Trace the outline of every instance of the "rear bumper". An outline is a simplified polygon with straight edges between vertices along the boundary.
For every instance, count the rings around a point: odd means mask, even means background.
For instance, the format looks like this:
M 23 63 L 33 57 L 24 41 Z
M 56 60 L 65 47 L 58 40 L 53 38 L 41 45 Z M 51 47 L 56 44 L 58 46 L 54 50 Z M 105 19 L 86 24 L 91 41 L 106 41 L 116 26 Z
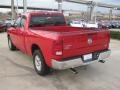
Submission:
M 73 59 L 63 60 L 65 61 L 59 61 L 52 59 L 52 68 L 55 69 L 61 70 L 65 69 L 72 68 L 85 65 L 92 63 L 97 62 L 100 60 L 101 60 L 105 59 L 109 57 L 111 52 L 110 50 L 106 50 L 106 51 L 100 53 L 98 59 L 96 60 L 91 61 L 87 62 L 83 62 L 83 61 L 81 57 Z

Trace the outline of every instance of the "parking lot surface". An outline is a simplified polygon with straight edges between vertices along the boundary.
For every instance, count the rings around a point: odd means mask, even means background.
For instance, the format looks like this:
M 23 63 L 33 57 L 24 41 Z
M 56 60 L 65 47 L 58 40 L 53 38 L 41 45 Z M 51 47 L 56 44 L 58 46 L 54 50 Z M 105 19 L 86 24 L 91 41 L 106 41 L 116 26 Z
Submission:
M 28 56 L 20 51 L 19 50 L 17 51 L 11 52 L 8 48 L 7 44 L 7 40 L 6 33 L 0 33 L 0 90 L 120 90 L 120 41 L 115 40 L 111 40 L 110 47 L 112 51 L 112 52 L 111 56 L 107 59 L 106 63 L 102 64 L 103 63 L 94 63 L 85 67 L 79 67 L 75 69 L 79 72 L 78 74 L 74 74 L 68 69 L 69 70 L 58 71 L 54 71 L 49 75 L 43 77 L 36 74 L 36 73 L 34 70 L 32 61 L 32 57 Z

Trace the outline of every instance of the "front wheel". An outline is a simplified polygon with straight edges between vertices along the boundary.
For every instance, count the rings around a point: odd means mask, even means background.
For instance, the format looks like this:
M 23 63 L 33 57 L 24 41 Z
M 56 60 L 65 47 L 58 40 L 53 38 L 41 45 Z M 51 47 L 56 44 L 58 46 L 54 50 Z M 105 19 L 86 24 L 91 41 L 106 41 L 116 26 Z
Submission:
M 41 52 L 39 51 L 41 50 L 35 50 L 33 54 L 33 62 L 35 70 L 38 74 L 43 76 L 48 74 L 50 71 L 49 67 L 46 65 L 44 58 Z
M 16 48 L 12 42 L 11 38 L 9 36 L 8 39 L 8 43 L 9 49 L 13 51 L 17 49 Z

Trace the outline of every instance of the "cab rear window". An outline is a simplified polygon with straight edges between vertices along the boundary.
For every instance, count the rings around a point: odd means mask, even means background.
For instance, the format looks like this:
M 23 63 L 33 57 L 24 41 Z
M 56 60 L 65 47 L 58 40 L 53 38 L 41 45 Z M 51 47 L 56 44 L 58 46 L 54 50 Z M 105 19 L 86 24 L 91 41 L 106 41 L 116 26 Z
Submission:
M 35 27 L 48 26 L 56 26 L 65 25 L 65 20 L 63 16 L 61 15 L 34 15 L 32 16 L 31 17 L 30 23 L 29 27 Z

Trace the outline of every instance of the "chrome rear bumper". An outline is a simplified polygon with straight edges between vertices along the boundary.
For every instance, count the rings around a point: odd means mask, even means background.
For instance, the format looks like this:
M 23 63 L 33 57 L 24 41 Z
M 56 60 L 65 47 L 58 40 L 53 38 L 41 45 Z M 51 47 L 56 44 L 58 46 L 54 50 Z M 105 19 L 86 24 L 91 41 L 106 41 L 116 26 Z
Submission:
M 109 57 L 111 52 L 110 50 L 106 50 L 106 51 L 100 53 L 98 59 L 96 60 L 91 61 L 87 62 L 83 62 L 82 58 L 69 59 L 69 60 L 60 61 L 53 59 L 52 60 L 52 68 L 55 69 L 61 70 L 65 69 L 72 68 L 85 65 L 92 63 L 97 62 L 100 60 L 101 60 L 105 59 Z

